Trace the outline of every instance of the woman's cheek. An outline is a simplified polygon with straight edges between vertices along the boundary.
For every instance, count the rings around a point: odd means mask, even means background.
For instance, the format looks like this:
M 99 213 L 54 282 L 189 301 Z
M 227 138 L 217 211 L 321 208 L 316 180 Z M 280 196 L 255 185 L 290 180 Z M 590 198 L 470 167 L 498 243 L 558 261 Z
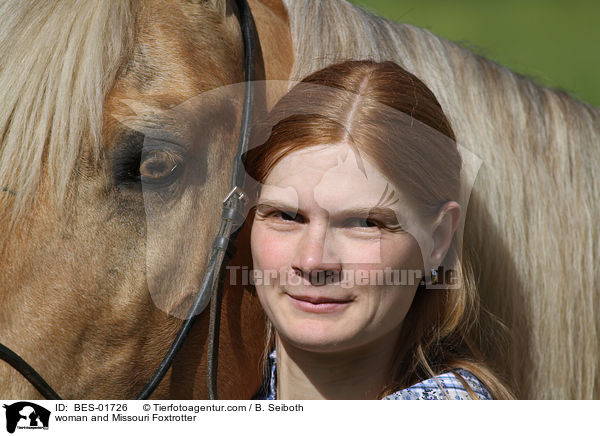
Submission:
M 360 266 L 371 268 L 380 266 L 383 261 L 382 257 L 381 244 L 379 239 L 366 240 L 352 239 L 347 238 L 343 240 L 343 243 L 337 245 L 338 250 L 338 254 L 342 261 L 346 265 L 354 265 L 361 270 Z
M 289 256 L 290 248 L 286 237 L 266 228 L 262 223 L 255 223 L 251 235 L 251 241 L 252 253 L 254 261 L 254 268 L 264 270 L 277 270 L 285 265 L 285 260 Z

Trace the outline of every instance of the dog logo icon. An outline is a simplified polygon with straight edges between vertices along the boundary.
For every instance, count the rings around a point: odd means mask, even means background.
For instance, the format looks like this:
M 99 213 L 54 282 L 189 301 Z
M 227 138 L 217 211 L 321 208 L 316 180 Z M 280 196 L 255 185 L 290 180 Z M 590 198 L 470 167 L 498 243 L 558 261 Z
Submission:
M 50 416 L 51 412 L 43 407 L 34 403 L 22 401 L 8 405 L 2 405 L 6 410 L 6 428 L 9 433 L 14 433 L 17 428 L 22 429 L 48 429 Z

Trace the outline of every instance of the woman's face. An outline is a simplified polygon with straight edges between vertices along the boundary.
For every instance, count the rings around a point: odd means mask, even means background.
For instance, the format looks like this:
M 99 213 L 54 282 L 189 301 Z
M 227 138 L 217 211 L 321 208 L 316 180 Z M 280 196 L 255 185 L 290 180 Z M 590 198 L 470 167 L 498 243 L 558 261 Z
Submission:
M 426 241 L 426 234 L 400 191 L 366 159 L 362 159 L 346 144 L 311 147 L 288 154 L 272 170 L 261 189 L 251 235 L 256 287 L 261 303 L 281 338 L 302 349 L 310 351 L 350 351 L 384 340 L 395 341 L 402 322 L 411 304 L 423 270 L 423 258 L 417 240 Z

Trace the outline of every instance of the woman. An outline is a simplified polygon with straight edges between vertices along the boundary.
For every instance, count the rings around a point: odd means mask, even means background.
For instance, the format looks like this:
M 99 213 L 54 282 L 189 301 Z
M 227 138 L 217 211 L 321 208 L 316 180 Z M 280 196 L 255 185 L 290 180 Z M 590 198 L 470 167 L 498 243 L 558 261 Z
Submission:
M 245 158 L 248 173 L 258 182 L 256 207 L 251 237 L 256 287 L 261 303 L 275 330 L 274 351 L 270 356 L 272 366 L 266 398 L 303 399 L 512 398 L 511 394 L 483 361 L 470 335 L 478 313 L 476 290 L 468 265 L 461 265 L 456 232 L 464 211 L 459 203 L 461 160 L 453 132 L 436 98 L 421 81 L 392 62 L 351 61 L 316 72 L 297 85 L 276 105 L 258 132 L 260 146 L 249 151 Z

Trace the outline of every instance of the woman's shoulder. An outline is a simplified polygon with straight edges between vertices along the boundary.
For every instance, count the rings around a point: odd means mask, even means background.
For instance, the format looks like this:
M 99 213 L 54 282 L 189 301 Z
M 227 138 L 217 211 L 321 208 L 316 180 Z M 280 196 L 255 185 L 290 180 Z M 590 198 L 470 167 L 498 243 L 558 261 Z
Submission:
M 463 369 L 457 369 L 436 376 L 396 392 L 383 398 L 385 400 L 442 400 L 447 399 L 464 400 L 473 399 L 462 382 L 461 378 L 465 381 L 478 399 L 487 400 L 493 399 L 491 395 L 480 380 L 475 375 L 468 371 Z

